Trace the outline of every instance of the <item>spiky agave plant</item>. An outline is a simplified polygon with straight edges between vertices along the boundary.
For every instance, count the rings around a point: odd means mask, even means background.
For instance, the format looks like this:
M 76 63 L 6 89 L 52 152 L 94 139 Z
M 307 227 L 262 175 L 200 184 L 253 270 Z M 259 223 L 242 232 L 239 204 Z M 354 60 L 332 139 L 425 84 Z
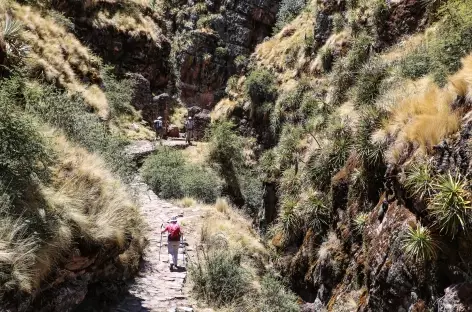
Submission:
M 450 172 L 446 175 L 441 175 L 433 186 L 436 194 L 434 195 L 428 208 L 432 217 L 435 219 L 435 224 L 439 227 L 440 231 L 453 238 L 460 230 L 466 231 L 471 219 L 471 208 L 470 195 L 466 188 L 466 180 L 459 174 L 453 176 Z
M 1 25 L 2 27 L 0 35 L 0 49 L 3 49 L 6 57 L 19 58 L 25 56 L 28 50 L 28 46 L 22 42 L 20 36 L 23 29 L 22 24 L 18 21 L 12 18 L 10 15 L 6 14 L 4 22 Z
M 420 261 L 422 262 L 430 260 L 436 259 L 438 254 L 439 249 L 440 249 L 436 239 L 428 228 L 421 225 L 422 224 L 417 223 L 416 225 L 409 227 L 402 241 L 403 249 L 407 257 L 412 259 L 415 261 Z
M 298 209 L 298 202 L 296 198 L 288 196 L 282 199 L 279 215 L 277 223 L 271 230 L 271 234 L 273 235 L 278 233 L 282 234 L 284 244 L 288 244 L 296 239 L 301 236 L 300 230 L 302 227 L 302 221 L 301 216 Z
M 375 166 L 383 161 L 383 155 L 385 148 L 383 144 L 376 142 L 372 142 L 371 137 L 373 133 L 380 125 L 383 117 L 383 113 L 374 107 L 368 107 L 363 110 L 361 119 L 358 126 L 353 146 L 359 158 L 365 164 L 369 166 Z
M 432 169 L 428 161 L 423 163 L 417 163 L 412 166 L 407 172 L 405 183 L 406 188 L 410 191 L 412 196 L 418 196 L 422 200 L 431 198 L 433 191 L 434 178 L 432 173 Z
M 300 202 L 301 212 L 301 220 L 305 225 L 306 229 L 312 229 L 316 233 L 320 233 L 324 231 L 329 224 L 330 216 L 330 212 L 328 206 L 323 198 L 320 193 L 310 190 L 306 195 L 304 199 Z
M 362 234 L 364 230 L 368 217 L 368 213 L 360 213 L 354 218 L 353 223 L 355 231 L 359 234 Z

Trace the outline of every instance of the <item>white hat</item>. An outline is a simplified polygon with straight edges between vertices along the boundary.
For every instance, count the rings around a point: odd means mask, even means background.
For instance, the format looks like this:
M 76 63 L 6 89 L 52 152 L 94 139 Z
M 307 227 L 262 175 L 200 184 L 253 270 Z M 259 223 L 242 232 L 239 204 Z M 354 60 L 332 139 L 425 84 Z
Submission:
M 189 115 L 188 119 L 192 119 L 191 115 L 190 117 Z
M 159 120 L 163 118 L 161 117 L 160 115 L 157 119 Z

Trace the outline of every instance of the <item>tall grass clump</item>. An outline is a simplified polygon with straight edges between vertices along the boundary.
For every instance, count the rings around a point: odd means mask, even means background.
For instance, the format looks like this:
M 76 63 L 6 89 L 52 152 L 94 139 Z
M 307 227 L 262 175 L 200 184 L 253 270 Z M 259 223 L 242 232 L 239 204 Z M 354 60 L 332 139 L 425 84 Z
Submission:
M 428 206 L 430 214 L 435 220 L 435 224 L 439 227 L 440 231 L 452 237 L 456 236 L 461 231 L 467 231 L 468 224 L 470 225 L 472 213 L 471 208 L 470 193 L 467 188 L 467 182 L 461 175 L 448 173 L 448 174 L 440 176 L 433 186 L 435 193 L 431 200 L 429 207 Z
M 439 248 L 437 241 L 428 228 L 423 226 L 419 223 L 409 227 L 407 232 L 402 242 L 404 251 L 407 256 L 415 261 L 423 262 L 436 259 L 438 254 Z
M 191 197 L 206 203 L 213 203 L 221 193 L 221 184 L 215 173 L 208 168 L 202 167 L 192 164 L 186 164 L 181 151 L 175 150 L 168 148 L 161 148 L 153 155 L 147 158 L 141 169 L 141 174 L 148 185 L 160 196 L 167 199 L 172 198 L 179 199 L 185 197 Z
M 189 264 L 189 273 L 192 283 L 192 289 L 197 298 L 203 300 L 210 305 L 218 307 L 229 305 L 238 301 L 249 292 L 249 274 L 240 266 L 241 256 L 233 251 L 222 248 L 212 248 L 205 246 L 201 251 L 197 253 L 197 261 Z

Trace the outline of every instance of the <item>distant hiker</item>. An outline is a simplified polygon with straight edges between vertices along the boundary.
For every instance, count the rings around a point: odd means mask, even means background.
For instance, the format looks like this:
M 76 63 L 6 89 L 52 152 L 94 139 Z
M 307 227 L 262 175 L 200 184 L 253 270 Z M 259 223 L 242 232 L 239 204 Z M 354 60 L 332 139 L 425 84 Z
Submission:
M 161 140 L 163 137 L 164 130 L 163 125 L 162 117 L 160 116 L 155 120 L 154 121 L 154 127 L 156 134 L 156 140 Z
M 186 121 L 185 120 L 186 137 L 186 141 L 189 145 L 191 144 L 191 140 L 193 137 L 194 121 L 190 115 Z
M 169 223 L 161 233 L 168 232 L 168 249 L 170 268 L 171 272 L 174 268 L 178 268 L 178 252 L 180 244 L 180 239 L 182 234 L 180 226 L 177 222 L 177 218 L 173 216 Z

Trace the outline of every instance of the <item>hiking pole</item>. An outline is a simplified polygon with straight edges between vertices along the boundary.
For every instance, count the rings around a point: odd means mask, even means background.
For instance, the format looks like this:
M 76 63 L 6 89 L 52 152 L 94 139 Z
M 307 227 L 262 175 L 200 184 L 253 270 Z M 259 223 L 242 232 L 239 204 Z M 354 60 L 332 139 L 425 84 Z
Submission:
M 161 248 L 162 246 L 162 232 L 161 230 L 160 237 L 160 244 L 159 253 L 159 257 L 158 259 L 160 263 Z M 163 224 L 162 223 L 160 228 L 161 228 L 162 231 Z
M 183 258 L 183 262 L 184 266 L 186 266 L 185 259 L 186 252 L 186 248 L 183 235 L 181 237 L 181 244 L 183 247 L 183 254 L 182 252 Z

